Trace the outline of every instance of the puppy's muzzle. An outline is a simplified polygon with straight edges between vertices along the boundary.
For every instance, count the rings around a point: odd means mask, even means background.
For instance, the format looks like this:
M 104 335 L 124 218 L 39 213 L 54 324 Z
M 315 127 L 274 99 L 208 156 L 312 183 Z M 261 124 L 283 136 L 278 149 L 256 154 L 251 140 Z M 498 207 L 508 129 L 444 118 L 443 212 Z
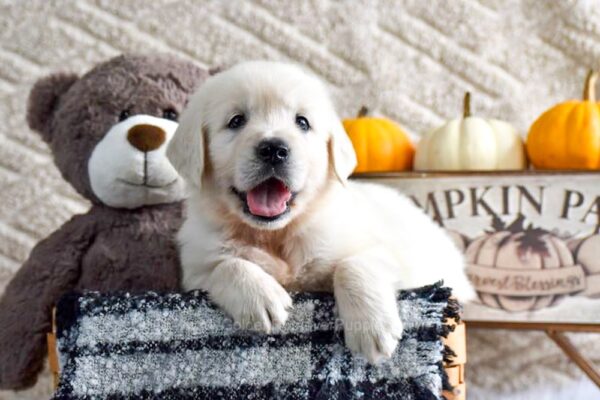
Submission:
M 289 147 L 283 140 L 279 139 L 269 139 L 261 141 L 257 146 L 256 149 L 256 154 L 257 158 L 266 164 L 273 166 L 276 166 L 285 163 L 288 159 L 290 151 Z

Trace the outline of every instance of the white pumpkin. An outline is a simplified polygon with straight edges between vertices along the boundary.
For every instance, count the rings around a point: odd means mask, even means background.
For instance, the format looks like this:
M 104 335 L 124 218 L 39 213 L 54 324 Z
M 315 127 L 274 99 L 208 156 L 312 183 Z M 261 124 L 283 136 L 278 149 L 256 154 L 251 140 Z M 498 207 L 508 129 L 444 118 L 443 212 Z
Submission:
M 451 120 L 440 127 L 425 134 L 419 143 L 416 151 L 414 169 L 423 171 L 496 170 L 517 170 L 526 168 L 527 164 L 523 142 L 518 132 L 511 125 L 506 122 L 494 119 L 487 119 L 471 116 L 470 111 L 470 94 L 466 93 L 464 100 L 464 117 Z

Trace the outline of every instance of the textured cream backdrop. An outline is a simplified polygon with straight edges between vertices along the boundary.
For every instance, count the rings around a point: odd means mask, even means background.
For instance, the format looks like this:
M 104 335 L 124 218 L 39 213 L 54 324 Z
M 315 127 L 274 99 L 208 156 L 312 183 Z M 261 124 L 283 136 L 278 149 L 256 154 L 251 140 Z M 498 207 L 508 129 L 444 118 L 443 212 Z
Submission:
M 395 119 L 415 135 L 459 113 L 464 90 L 473 91 L 475 112 L 512 121 L 523 133 L 537 114 L 559 100 L 580 96 L 582 83 L 587 67 L 600 67 L 600 0 L 524 0 L 286 1 L 84 0 L 78 1 L 0 0 L 0 121 L 0 202 L 0 292 L 34 244 L 75 213 L 86 210 L 86 205 L 61 178 L 52 163 L 47 147 L 26 127 L 23 113 L 28 91 L 35 80 L 57 69 L 84 72 L 96 63 L 125 51 L 168 52 L 211 66 L 228 65 L 246 59 L 292 60 L 303 63 L 327 81 L 344 117 L 354 114 L 363 103 Z M 503 393 L 546 382 L 553 399 L 557 390 L 577 387 L 598 399 L 600 392 L 585 383 L 581 375 L 543 335 L 493 333 L 472 331 L 469 338 L 469 381 L 473 398 L 493 399 L 491 392 Z M 33 390 L 18 394 L 0 393 L 0 398 L 47 399 L 49 382 L 45 379 Z M 600 362 L 600 340 L 584 335 L 577 340 Z

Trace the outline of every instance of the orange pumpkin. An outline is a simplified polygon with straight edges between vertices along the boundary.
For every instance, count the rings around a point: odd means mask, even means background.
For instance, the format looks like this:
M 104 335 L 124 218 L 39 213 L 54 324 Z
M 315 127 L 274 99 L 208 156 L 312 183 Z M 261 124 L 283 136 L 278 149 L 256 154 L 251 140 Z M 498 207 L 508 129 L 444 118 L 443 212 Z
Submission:
M 413 160 L 415 149 L 407 134 L 395 123 L 388 119 L 367 116 L 369 110 L 363 106 L 355 119 L 347 119 L 343 121 L 344 128 L 353 144 L 357 157 L 357 166 L 354 172 L 384 172 L 408 170 L 412 169 Z
M 587 77 L 583 97 L 583 101 L 573 100 L 556 105 L 542 114 L 531 127 L 527 138 L 526 147 L 529 159 L 536 168 L 543 169 L 600 169 L 600 103 L 596 102 L 595 93 L 595 84 L 598 76 L 596 72 L 590 71 Z

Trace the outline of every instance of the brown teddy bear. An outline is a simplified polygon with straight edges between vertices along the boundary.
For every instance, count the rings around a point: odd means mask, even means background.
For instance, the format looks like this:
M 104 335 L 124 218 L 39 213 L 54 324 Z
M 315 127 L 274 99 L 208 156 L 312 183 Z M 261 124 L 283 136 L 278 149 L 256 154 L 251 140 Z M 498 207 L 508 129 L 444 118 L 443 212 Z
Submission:
M 30 92 L 27 116 L 28 125 L 48 143 L 57 166 L 66 180 L 83 196 L 92 202 L 92 208 L 85 214 L 75 216 L 33 249 L 29 258 L 9 284 L 0 302 L 0 389 L 21 389 L 35 383 L 46 353 L 46 334 L 51 328 L 51 310 L 61 295 L 72 290 L 124 291 L 139 292 L 147 290 L 170 291 L 179 289 L 179 260 L 173 235 L 180 225 L 184 183 L 166 157 L 165 150 L 177 127 L 177 118 L 192 91 L 209 75 L 207 71 L 188 62 L 165 56 L 146 56 L 122 55 L 99 65 L 81 77 L 71 74 L 54 74 L 38 81 Z

